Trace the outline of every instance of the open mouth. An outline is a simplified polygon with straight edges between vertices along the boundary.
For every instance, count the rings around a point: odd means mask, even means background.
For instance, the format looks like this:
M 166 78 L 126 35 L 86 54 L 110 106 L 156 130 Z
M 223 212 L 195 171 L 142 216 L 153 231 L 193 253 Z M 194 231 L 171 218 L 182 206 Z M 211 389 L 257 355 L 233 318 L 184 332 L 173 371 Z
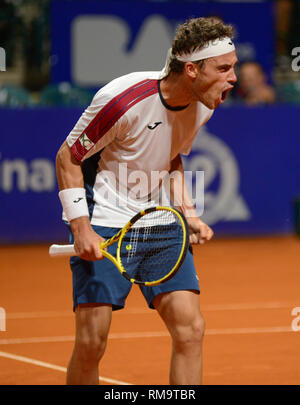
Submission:
M 231 89 L 228 89 L 224 91 L 221 93 L 221 102 L 224 102 L 225 101 L 227 96 Z

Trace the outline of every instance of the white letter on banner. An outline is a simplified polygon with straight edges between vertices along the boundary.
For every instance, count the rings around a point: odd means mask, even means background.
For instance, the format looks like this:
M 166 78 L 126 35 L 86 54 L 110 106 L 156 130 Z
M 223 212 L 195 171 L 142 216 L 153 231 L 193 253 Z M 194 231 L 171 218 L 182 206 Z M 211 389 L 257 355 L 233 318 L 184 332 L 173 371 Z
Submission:
M 291 66 L 293 71 L 296 72 L 300 71 L 300 47 L 296 47 L 292 49 L 292 56 L 297 56 L 296 58 L 292 60 L 292 64 Z
M 6 71 L 6 55 L 5 48 L 4 50 L 1 46 L 0 49 L 0 71 Z

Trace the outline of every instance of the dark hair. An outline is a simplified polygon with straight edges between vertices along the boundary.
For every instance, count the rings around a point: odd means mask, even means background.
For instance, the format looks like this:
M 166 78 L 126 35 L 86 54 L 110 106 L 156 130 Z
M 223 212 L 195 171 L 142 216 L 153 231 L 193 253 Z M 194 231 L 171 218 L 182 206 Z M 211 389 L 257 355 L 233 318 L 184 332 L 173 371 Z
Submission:
M 210 17 L 205 18 L 201 17 L 202 18 L 193 18 L 178 26 L 172 45 L 172 54 L 170 64 L 170 70 L 177 73 L 181 73 L 184 66 L 184 62 L 178 61 L 175 56 L 176 54 L 181 55 L 201 48 L 209 41 L 226 37 L 232 38 L 234 30 L 232 26 L 224 23 L 220 18 Z M 204 61 L 196 62 L 202 67 Z

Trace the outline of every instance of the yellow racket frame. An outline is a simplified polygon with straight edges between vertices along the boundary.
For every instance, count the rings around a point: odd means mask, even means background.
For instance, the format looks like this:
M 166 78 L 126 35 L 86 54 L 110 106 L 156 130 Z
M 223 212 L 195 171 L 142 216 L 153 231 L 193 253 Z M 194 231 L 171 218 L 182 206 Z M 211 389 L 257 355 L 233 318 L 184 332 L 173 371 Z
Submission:
M 171 278 L 176 274 L 185 258 L 187 252 L 188 246 L 188 227 L 185 219 L 182 213 L 172 207 L 158 206 L 156 207 L 152 207 L 141 211 L 137 214 L 116 234 L 111 238 L 100 244 L 100 248 L 103 255 L 104 256 L 113 262 L 120 272 L 126 279 L 132 283 L 148 286 L 153 286 L 161 284 L 165 282 Z M 130 277 L 127 273 L 122 263 L 121 258 L 121 247 L 122 241 L 126 234 L 132 227 L 137 220 L 149 213 L 160 210 L 164 210 L 173 212 L 177 217 L 181 224 L 183 232 L 183 237 L 182 248 L 179 255 L 176 263 L 172 269 L 163 277 L 159 279 L 154 281 L 142 282 Z M 111 245 L 118 241 L 117 252 L 116 257 L 107 252 L 106 248 Z

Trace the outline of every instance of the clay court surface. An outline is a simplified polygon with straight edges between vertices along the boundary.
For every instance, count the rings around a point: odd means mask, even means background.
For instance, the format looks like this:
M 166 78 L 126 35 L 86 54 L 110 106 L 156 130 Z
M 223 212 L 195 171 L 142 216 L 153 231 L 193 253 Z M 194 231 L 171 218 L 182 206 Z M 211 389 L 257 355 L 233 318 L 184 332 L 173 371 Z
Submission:
M 203 382 L 207 385 L 298 385 L 300 381 L 300 331 L 293 331 L 292 324 L 300 326 L 292 310 L 300 306 L 300 239 L 293 236 L 277 236 L 279 237 L 217 239 L 194 249 L 201 289 L 200 302 L 206 322 L 206 334 L 204 344 L 204 367 Z M 48 245 L 35 246 L 0 246 L 0 306 L 6 310 L 6 331 L 0 331 L 0 385 L 65 385 L 65 372 L 74 343 L 74 318 L 72 309 L 71 273 L 68 267 L 68 258 L 48 258 Z M 170 349 L 170 339 L 162 322 L 156 312 L 147 308 L 137 286 L 133 286 L 125 309 L 114 313 L 107 350 L 100 368 L 101 384 L 114 384 L 153 385 L 168 384 L 168 376 Z

